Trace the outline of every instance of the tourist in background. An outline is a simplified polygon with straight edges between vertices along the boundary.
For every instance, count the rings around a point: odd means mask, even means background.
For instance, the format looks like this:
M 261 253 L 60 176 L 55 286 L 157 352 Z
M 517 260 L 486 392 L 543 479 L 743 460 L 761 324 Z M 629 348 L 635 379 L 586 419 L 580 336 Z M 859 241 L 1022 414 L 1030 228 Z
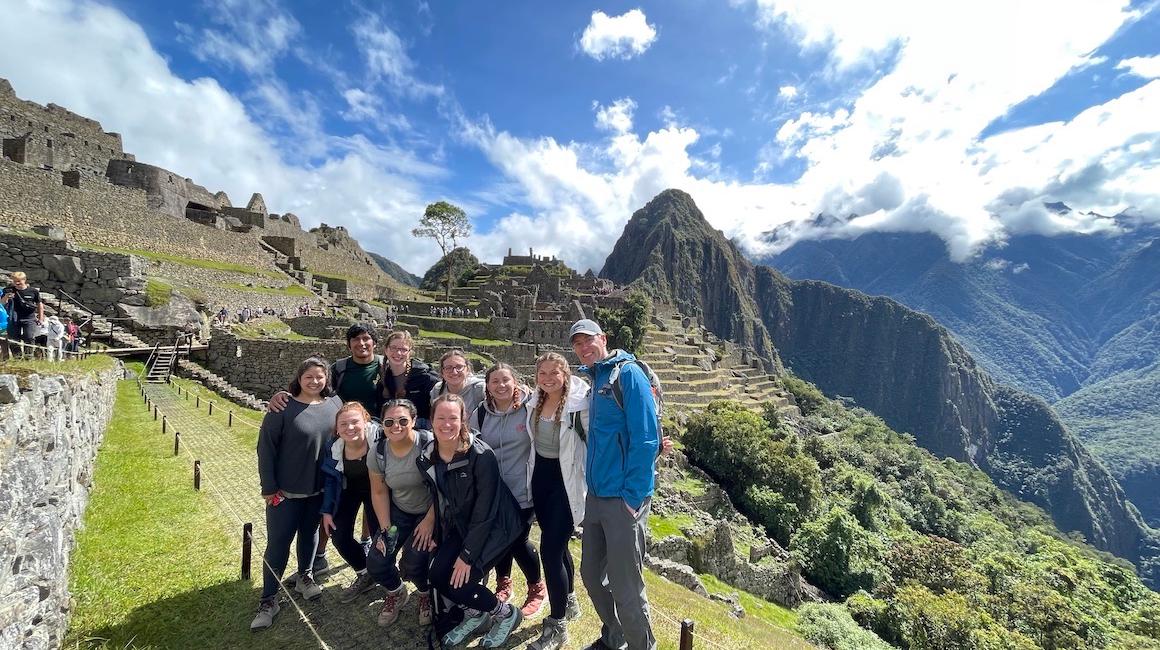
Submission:
M 479 404 L 485 397 L 484 379 L 474 375 L 470 363 L 462 350 L 454 349 L 446 352 L 440 357 L 439 368 L 442 379 L 433 387 L 430 396 L 432 401 L 442 393 L 454 393 L 459 395 L 470 408 Z
M 661 443 L 657 409 L 649 379 L 630 354 L 622 350 L 608 351 L 607 339 L 598 323 L 584 319 L 573 324 L 568 335 L 574 352 L 583 365 L 578 371 L 592 382 L 586 462 L 587 489 L 583 523 L 581 574 L 589 596 L 603 624 L 601 636 L 589 646 L 589 650 L 620 649 L 626 645 L 631 650 L 655 650 L 656 642 L 651 627 L 648 602 L 642 572 L 646 548 L 647 522 L 655 480 L 655 463 Z M 619 367 L 619 392 L 612 385 L 612 372 Z M 623 393 L 619 405 L 614 392 Z
M 528 409 L 526 403 L 530 390 L 518 383 L 513 367 L 505 363 L 496 363 L 485 372 L 485 399 L 479 403 L 469 419 L 469 426 L 478 428 L 480 438 L 494 450 L 502 479 L 520 506 L 521 535 L 511 549 L 496 562 L 497 585 L 495 594 L 499 600 L 506 602 L 511 598 L 513 586 L 511 576 L 513 560 L 518 563 L 527 581 L 528 593 L 520 609 L 525 618 L 533 617 L 541 611 L 546 594 L 538 551 L 528 539 L 534 515 L 530 485 L 534 454 L 532 434 L 528 427 Z
M 263 564 L 263 585 L 258 612 L 251 624 L 251 630 L 268 627 L 279 610 L 276 598 L 278 585 L 286 566 L 292 540 L 297 537 L 297 569 L 295 589 L 307 599 L 319 598 L 322 589 L 314 580 L 312 567 L 322 504 L 320 461 L 327 439 L 333 430 L 341 401 L 332 395 L 328 379 L 329 364 L 321 357 L 310 357 L 301 363 L 287 389 L 292 398 L 282 412 L 266 412 L 260 428 L 257 446 L 258 466 L 262 497 L 266 502 L 266 546 Z
M 367 561 L 370 576 L 388 592 L 377 618 L 379 626 L 389 626 L 395 622 L 409 595 L 403 580 L 404 576 L 416 586 L 418 599 L 418 621 L 421 626 L 432 624 L 432 604 L 428 579 L 430 552 L 435 549 L 435 509 L 431 489 L 418 467 L 417 461 L 423 448 L 433 442 L 433 435 L 430 431 L 414 429 L 417 413 L 415 406 L 408 400 L 391 400 L 384 405 L 382 417 L 382 435 L 373 442 L 372 452 L 368 457 L 373 510 L 382 531 L 371 546 Z M 401 556 L 396 567 L 396 556 Z
M 48 317 L 45 321 L 45 329 L 47 336 L 47 352 L 49 361 L 59 361 L 63 360 L 65 329 L 64 325 L 55 314 Z
M 360 507 L 367 513 L 373 513 L 369 455 L 371 440 L 378 440 L 378 424 L 372 421 L 369 414 L 360 402 L 351 401 L 343 404 L 336 415 L 335 434 L 321 462 L 323 481 L 322 518 L 321 529 L 328 533 L 340 555 L 356 573 L 355 580 L 340 593 L 339 600 L 345 603 L 353 601 L 358 595 L 374 586 L 374 581 L 367 571 L 367 559 L 365 547 L 354 538 L 354 526 Z M 369 536 L 373 537 L 379 530 L 378 517 L 367 517 Z
M 440 498 L 435 500 L 440 535 L 430 569 L 431 581 L 438 593 L 463 608 L 463 619 L 442 638 L 446 645 L 457 645 L 479 630 L 488 628 L 481 647 L 500 647 L 523 619 L 519 609 L 498 599 L 481 581 L 494 564 L 522 534 L 518 505 L 500 477 L 495 455 L 491 448 L 469 430 L 466 405 L 457 394 L 443 394 L 435 400 L 433 409 L 434 441 L 423 449 L 417 465 Z
M 589 385 L 582 377 L 572 375 L 567 358 L 549 351 L 536 360 L 536 389 L 527 402 L 527 428 L 534 442 L 531 494 L 535 515 L 540 527 L 540 550 L 549 603 L 549 615 L 543 621 L 541 636 L 528 646 L 529 650 L 557 650 L 568 641 L 565 622 L 580 617 L 579 605 L 574 591 L 575 571 L 568 543 L 577 523 L 583 520 L 585 498 L 587 490 L 585 480 L 586 433 L 588 425 Z
M 397 330 L 391 332 L 387 337 L 385 345 L 385 356 L 387 362 L 379 379 L 379 396 L 383 403 L 392 399 L 408 399 L 416 406 L 418 420 L 416 427 L 422 429 L 430 429 L 431 397 L 431 390 L 440 379 L 425 362 L 413 358 L 413 341 L 410 332 Z
M 19 345 L 24 344 L 34 344 L 39 327 L 45 320 L 43 303 L 38 289 L 29 286 L 26 273 L 17 271 L 11 274 L 11 283 L 0 292 L 0 304 L 9 308 L 8 336 L 10 343 Z

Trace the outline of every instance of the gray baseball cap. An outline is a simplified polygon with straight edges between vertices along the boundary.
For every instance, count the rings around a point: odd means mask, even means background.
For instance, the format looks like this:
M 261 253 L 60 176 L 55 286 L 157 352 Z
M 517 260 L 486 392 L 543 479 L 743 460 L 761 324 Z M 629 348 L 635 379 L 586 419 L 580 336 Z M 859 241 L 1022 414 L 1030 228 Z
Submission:
M 582 319 L 574 323 L 571 327 L 569 333 L 569 341 L 577 334 L 586 334 L 594 336 L 605 334 L 602 329 L 595 321 L 587 319 Z

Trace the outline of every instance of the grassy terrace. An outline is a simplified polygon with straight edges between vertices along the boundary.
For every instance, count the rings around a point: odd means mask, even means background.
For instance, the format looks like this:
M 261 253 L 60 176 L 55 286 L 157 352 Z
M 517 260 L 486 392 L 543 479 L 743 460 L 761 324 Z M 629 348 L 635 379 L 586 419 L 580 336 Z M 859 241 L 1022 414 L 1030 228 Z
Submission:
M 293 284 L 283 287 L 249 286 L 237 283 L 226 283 L 220 286 L 224 288 L 238 291 L 247 292 L 295 297 L 315 297 L 313 293 L 304 287 L 298 284 Z
M 101 372 L 113 368 L 116 362 L 112 357 L 103 355 L 93 355 L 86 358 L 71 360 L 59 363 L 28 359 L 10 359 L 6 361 L 0 361 L 0 374 L 11 374 L 22 377 L 34 374 L 43 376 L 64 375 L 77 375 Z
M 233 333 L 242 338 L 255 339 L 272 339 L 292 341 L 317 340 L 317 338 L 299 334 L 293 331 L 288 324 L 280 320 L 263 319 L 240 324 L 236 324 L 232 326 Z
M 141 249 L 126 249 L 107 247 L 90 244 L 82 244 L 82 248 L 95 251 L 136 255 L 150 260 L 165 261 L 203 268 L 242 273 L 282 279 L 283 275 L 275 271 L 234 263 L 203 259 L 185 257 Z
M 318 648 L 321 644 L 291 604 L 285 603 L 272 629 L 255 634 L 248 630 L 260 584 L 259 559 L 264 548 L 260 503 L 256 495 L 255 430 L 245 424 L 227 428 L 225 401 L 199 386 L 178 378 L 176 385 L 202 399 L 200 408 L 164 384 L 147 387 L 156 402 L 189 439 L 180 456 L 172 456 L 172 435 L 164 439 L 131 380 L 120 383 L 118 404 L 95 468 L 94 487 L 83 530 L 79 535 L 70 580 L 76 604 L 65 648 Z M 744 598 L 748 616 L 737 621 L 728 615 L 728 606 L 696 595 L 649 572 L 646 576 L 659 648 L 677 648 L 680 618 L 693 618 L 697 624 L 697 647 L 800 649 L 811 647 L 794 634 L 792 615 Z M 422 632 L 414 623 L 414 603 L 409 603 L 397 625 L 380 629 L 373 620 L 383 594 L 376 589 L 348 605 L 337 603 L 337 592 L 353 575 L 344 567 L 327 580 L 321 601 L 306 603 L 296 599 L 311 627 L 330 648 L 379 647 L 418 650 L 427 648 Z M 238 517 L 255 522 L 254 581 L 238 580 Z M 577 585 L 583 616 L 568 628 L 576 648 L 599 635 L 599 624 L 579 581 Z M 206 480 L 200 493 L 192 490 L 190 464 L 195 450 L 206 458 Z M 538 621 L 519 628 L 506 648 L 522 647 L 539 633 Z M 230 407 L 248 422 L 258 422 L 262 414 Z M 209 417 L 204 406 L 212 398 L 220 407 Z M 712 591 L 734 592 L 727 586 L 706 582 Z M 521 597 L 526 586 L 516 571 L 516 591 Z M 572 543 L 572 551 L 578 563 L 579 543 Z
M 511 346 L 513 342 L 505 340 L 483 339 L 471 338 L 464 335 L 443 331 L 435 331 L 419 329 L 419 337 L 426 338 L 446 340 L 458 340 L 469 341 L 472 345 L 484 347 L 502 347 Z

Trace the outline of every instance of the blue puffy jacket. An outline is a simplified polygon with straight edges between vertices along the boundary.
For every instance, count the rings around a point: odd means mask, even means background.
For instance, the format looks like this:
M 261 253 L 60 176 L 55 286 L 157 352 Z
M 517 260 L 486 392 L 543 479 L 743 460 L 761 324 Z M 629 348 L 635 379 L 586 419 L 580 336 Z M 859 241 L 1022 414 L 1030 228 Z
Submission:
M 617 405 L 608 379 L 613 369 L 621 360 L 634 360 L 634 356 L 622 350 L 615 350 L 609 357 L 589 367 L 583 366 L 578 370 L 590 378 L 592 385 L 586 460 L 587 484 L 590 492 L 599 497 L 622 498 L 628 506 L 637 511 L 652 494 L 655 482 L 654 467 L 660 443 L 660 435 L 655 403 L 648 378 L 637 364 L 622 365 L 619 381 L 623 391 L 624 409 Z

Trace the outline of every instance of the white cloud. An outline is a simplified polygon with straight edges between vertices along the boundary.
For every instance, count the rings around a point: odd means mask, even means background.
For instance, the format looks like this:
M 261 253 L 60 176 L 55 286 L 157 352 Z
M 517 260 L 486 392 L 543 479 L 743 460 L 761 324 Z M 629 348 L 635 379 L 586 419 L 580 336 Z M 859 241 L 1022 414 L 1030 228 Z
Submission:
M 372 14 L 355 23 L 352 28 L 356 44 L 363 56 L 365 63 L 372 78 L 386 82 L 392 89 L 412 97 L 441 96 L 446 90 L 440 85 L 423 82 L 414 75 L 415 64 L 408 54 L 407 49 L 401 38 L 380 16 Z
M 301 24 L 275 0 L 210 0 L 205 3 L 213 26 L 196 31 L 184 25 L 179 25 L 185 40 L 189 42 L 195 55 L 203 61 L 217 61 L 253 74 L 268 73 L 276 60 L 290 48 L 292 42 L 301 32 Z
M 635 101 L 627 97 L 615 101 L 606 107 L 594 102 L 593 107 L 596 112 L 596 126 L 601 129 L 617 133 L 628 133 L 633 127 L 633 114 L 637 106 Z
M 783 100 L 790 101 L 794 99 L 799 94 L 798 88 L 792 85 L 779 86 L 778 97 Z
M 1145 57 L 1134 57 L 1122 60 L 1116 65 L 1116 69 L 1126 69 L 1132 74 L 1148 79 L 1153 79 L 1160 78 L 1160 55 Z
M 580 37 L 579 48 L 597 61 L 607 58 L 629 59 L 644 53 L 656 39 L 657 32 L 654 26 L 649 24 L 643 11 L 639 9 L 633 9 L 619 16 L 611 17 L 599 10 L 592 13 L 590 22 Z
M 380 105 L 378 98 L 358 88 L 352 88 L 342 92 L 344 99 L 347 101 L 349 109 L 342 114 L 346 119 L 355 120 L 368 120 L 377 116 Z
M 326 153 L 316 165 L 283 159 L 278 138 L 258 125 L 242 101 L 208 78 L 185 80 L 175 75 L 149 42 L 142 29 L 117 10 L 99 4 L 61 0 L 6 2 L 4 21 L 0 21 L 0 66 L 19 96 L 41 103 L 53 102 L 100 121 L 106 130 L 122 132 L 125 148 L 144 162 L 167 168 L 215 191 L 224 190 L 237 201 L 261 191 L 273 212 L 296 212 L 307 227 L 324 221 L 332 225 L 344 225 L 370 249 L 382 253 L 414 271 L 424 271 L 439 254 L 428 247 L 415 247 L 409 233 L 426 206 L 425 188 L 443 177 L 446 170 L 396 146 L 373 143 L 362 136 L 338 137 L 315 133 Z M 70 43 L 68 48 L 42 48 L 47 43 Z M 265 91 L 275 97 L 280 91 L 273 85 Z

